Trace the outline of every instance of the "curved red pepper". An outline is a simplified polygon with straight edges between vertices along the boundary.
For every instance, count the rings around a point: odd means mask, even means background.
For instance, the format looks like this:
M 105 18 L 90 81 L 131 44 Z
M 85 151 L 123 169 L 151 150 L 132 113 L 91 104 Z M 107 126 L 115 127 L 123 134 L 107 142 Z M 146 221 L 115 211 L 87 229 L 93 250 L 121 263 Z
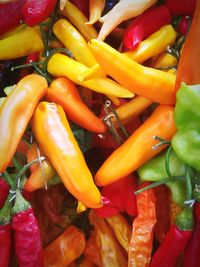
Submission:
M 10 188 L 8 184 L 4 179 L 0 178 L 0 208 L 2 208 L 5 202 L 7 197 L 8 197 L 9 191 Z
M 165 4 L 170 10 L 173 15 L 184 15 L 193 16 L 193 15 L 195 8 L 197 0 L 165 0 Z
M 3 267 L 8 267 L 9 265 L 10 254 L 11 244 L 11 229 L 10 224 L 5 224 L 7 225 L 0 225 L 0 242 L 1 246 L 0 253 L 0 266 Z
M 27 0 L 23 8 L 23 13 L 26 24 L 31 27 L 36 25 L 48 18 L 50 14 L 51 14 L 55 7 L 57 2 L 57 0 Z
M 20 24 L 20 20 L 23 19 L 22 8 L 24 4 L 25 0 L 18 0 L 20 1 L 11 2 L 3 4 L 0 4 L 0 34 L 2 34 L 14 27 L 15 27 Z
M 132 50 L 136 48 L 142 40 L 146 38 L 156 31 L 161 27 L 171 22 L 171 15 L 169 10 L 166 6 L 162 5 L 160 5 L 160 6 L 152 8 L 146 11 L 142 14 L 140 15 L 132 21 L 125 32 L 123 39 L 123 51 L 130 50 Z

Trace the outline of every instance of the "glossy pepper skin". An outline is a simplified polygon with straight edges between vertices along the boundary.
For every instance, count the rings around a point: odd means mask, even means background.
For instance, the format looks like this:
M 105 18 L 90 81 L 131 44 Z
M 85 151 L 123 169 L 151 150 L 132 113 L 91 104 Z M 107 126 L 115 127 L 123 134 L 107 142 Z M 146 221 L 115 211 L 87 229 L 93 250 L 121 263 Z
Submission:
M 105 0 L 90 0 L 89 3 L 89 14 L 90 12 L 89 21 L 88 20 L 87 24 L 93 24 L 97 22 L 100 18 L 104 9 L 105 5 Z
M 181 55 L 178 67 L 177 74 L 176 82 L 175 87 L 177 91 L 182 83 L 180 82 L 184 82 L 189 85 L 200 84 L 200 71 L 199 67 L 200 53 L 199 45 L 200 39 L 200 1 L 198 0 L 197 1 L 195 11 L 191 26 L 185 42 L 184 45 Z M 189 3 L 193 2 L 194 1 L 183 1 Z M 182 3 L 182 1 L 179 2 Z
M 93 132 L 99 133 L 103 133 L 106 131 L 106 127 L 103 123 L 86 105 L 82 100 L 79 94 L 78 90 L 76 86 L 73 82 L 66 78 L 61 77 L 56 79 L 55 79 L 51 84 L 47 92 L 46 99 L 62 106 L 67 116 L 67 118 L 71 120 L 86 129 Z
M 2 178 L 0 178 L 0 208 L 2 208 L 5 202 L 7 197 L 8 197 L 10 187 L 6 181 Z
M 184 15 L 193 16 L 194 11 L 197 0 L 193 0 L 187 1 L 189 0 L 165 0 L 165 4 L 170 10 L 173 15 Z
M 135 62 L 122 53 L 119 52 L 107 44 L 98 40 L 93 39 L 88 45 L 95 57 L 97 61 L 105 72 L 122 85 L 131 91 L 138 95 L 146 97 L 156 102 L 163 104 L 175 104 L 175 96 L 174 89 L 175 79 L 174 75 L 167 73 L 151 68 L 145 67 Z M 140 78 L 143 77 L 143 79 Z
M 148 267 L 150 262 L 152 250 L 153 234 L 153 230 L 155 226 L 156 220 L 155 198 L 153 190 L 148 190 L 141 193 L 137 196 L 137 202 L 138 214 L 136 218 L 134 219 L 132 229 L 132 234 L 129 249 L 129 260 L 128 267 L 135 266 Z
M 45 248 L 43 252 L 44 256 L 44 267 L 54 266 L 55 267 L 65 267 L 67 266 L 79 257 L 83 253 L 86 243 L 84 235 L 78 228 L 72 225 L 66 228 L 65 231 L 54 240 Z
M 151 149 L 157 142 L 153 138 L 153 136 L 159 136 L 167 140 L 170 140 L 176 132 L 173 116 L 174 108 L 168 105 L 159 105 L 155 110 L 151 116 L 126 140 L 123 144 L 110 155 L 103 164 L 98 171 L 95 177 L 96 183 L 99 185 L 106 185 L 118 180 L 136 170 L 146 162 L 152 158 L 167 146 L 162 146 L 155 150 Z
M 0 173 L 4 172 L 11 160 L 24 133 L 26 128 L 35 109 L 40 99 L 46 94 L 47 90 L 47 83 L 45 79 L 41 76 L 36 74 L 31 74 L 21 79 L 11 93 L 7 96 L 6 100 L 0 110 L 0 125 L 1 129 L 0 138 L 0 151 L 1 149 L 0 158 Z
M 164 5 L 160 5 L 160 6 L 149 9 L 140 15 L 135 18 L 129 25 L 125 32 L 124 36 L 123 37 L 123 51 L 132 50 L 133 50 L 139 45 L 141 41 L 149 36 L 155 32 L 160 28 L 165 25 L 170 24 L 171 20 L 171 15 L 169 9 Z
M 64 112 L 61 106 L 57 106 L 55 103 L 41 102 L 37 107 L 32 119 L 32 128 L 35 138 L 42 149 L 51 162 L 67 189 L 79 200 L 89 207 L 96 208 L 101 206 L 101 196 L 99 191 L 95 185 L 90 171 L 87 166 L 83 155 L 77 143 L 71 130 Z
M 38 24 L 48 18 L 49 15 L 51 14 L 55 7 L 57 2 L 57 0 L 41 0 L 37 1 L 33 0 L 28 0 L 25 3 L 24 7 L 23 5 L 23 11 L 24 19 L 27 25 L 28 25 L 31 27 L 32 27 Z
M 1 16 L 0 25 L 0 35 L 15 27 L 20 24 L 20 21 L 23 17 L 22 11 L 21 10 L 24 4 L 25 0 L 19 0 L 19 1 L 2 4 L 0 6 L 0 18 Z

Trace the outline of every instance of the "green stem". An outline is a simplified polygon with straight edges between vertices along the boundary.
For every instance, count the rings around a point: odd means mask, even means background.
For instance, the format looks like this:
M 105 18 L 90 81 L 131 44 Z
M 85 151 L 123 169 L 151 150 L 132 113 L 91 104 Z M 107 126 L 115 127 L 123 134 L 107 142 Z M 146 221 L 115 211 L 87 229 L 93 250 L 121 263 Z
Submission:
M 16 192 L 16 198 L 15 203 L 12 209 L 12 213 L 13 215 L 26 210 L 31 207 L 29 202 L 25 200 L 21 194 L 20 190 L 17 189 Z
M 11 219 L 11 210 L 12 204 L 10 200 L 11 198 L 11 196 L 10 193 L 2 209 L 0 209 L 0 225 L 5 225 L 10 223 Z
M 28 67 L 32 67 L 43 64 L 43 61 L 39 61 L 37 62 L 33 62 L 29 63 L 16 66 L 12 67 L 11 70 L 12 71 L 23 68 Z
M 165 169 L 167 174 L 170 179 L 171 182 L 174 182 L 174 179 L 171 173 L 170 168 L 170 155 L 172 151 L 172 147 L 170 145 L 169 148 L 167 150 L 165 158 Z
M 20 171 L 23 166 L 22 165 L 16 158 L 15 155 L 12 159 L 13 164 L 15 168 L 19 171 Z
M 186 182 L 186 200 L 191 200 L 192 198 L 192 187 L 190 173 L 190 167 L 186 165 L 185 166 Z
M 4 171 L 3 176 L 7 182 L 8 182 L 11 187 L 12 187 L 13 183 L 12 177 L 10 175 L 7 171 Z
M 50 85 L 51 81 L 52 83 L 52 79 L 39 68 L 40 67 L 34 66 L 36 72 L 45 78 L 46 78 L 46 79 Z
M 164 178 L 166 179 L 163 179 L 159 181 L 153 183 L 145 187 L 134 192 L 135 195 L 137 195 L 147 190 L 149 190 L 158 186 L 162 184 L 164 184 L 170 182 L 170 179 L 168 178 Z
M 47 38 L 46 33 L 42 25 L 40 23 L 39 27 L 40 25 L 40 30 L 41 34 L 45 49 L 44 48 L 44 53 L 43 54 L 45 57 L 49 55 L 49 49 L 48 42 Z

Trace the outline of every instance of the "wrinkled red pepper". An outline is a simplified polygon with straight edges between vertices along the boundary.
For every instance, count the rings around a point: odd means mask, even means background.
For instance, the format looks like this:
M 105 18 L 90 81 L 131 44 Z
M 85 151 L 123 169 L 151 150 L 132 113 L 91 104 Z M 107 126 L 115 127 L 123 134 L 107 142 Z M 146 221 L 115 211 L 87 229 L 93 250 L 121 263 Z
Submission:
M 20 24 L 20 20 L 23 19 L 22 8 L 24 4 L 25 0 L 18 0 L 20 1 L 11 2 L 3 4 L 0 4 L 0 35 L 15 27 Z
M 103 207 L 94 210 L 97 215 L 104 218 L 112 216 L 117 214 L 121 212 L 126 212 L 131 216 L 137 216 L 136 197 L 133 192 L 137 190 L 137 186 L 135 177 L 131 175 L 128 176 L 119 180 L 118 181 L 104 187 L 101 191 L 102 198 L 104 203 Z
M 8 184 L 4 179 L 0 178 L 0 208 L 2 208 L 5 202 L 7 197 L 8 197 L 9 191 L 10 188 Z
M 164 5 L 160 5 L 160 6 L 149 9 L 140 15 L 132 21 L 125 32 L 123 39 L 123 51 L 132 50 L 134 50 L 139 45 L 141 41 L 149 36 L 156 31 L 161 27 L 171 22 L 171 15 L 169 9 Z
M 200 225 L 200 202 L 197 202 L 195 205 L 195 210 L 196 220 L 193 232 L 191 237 L 186 247 L 184 255 L 184 267 L 199 267 L 200 265 Z
M 193 16 L 197 0 L 165 0 L 165 4 L 170 10 L 173 15 L 184 15 Z
M 17 194 L 15 204 L 12 210 L 14 215 L 12 219 L 12 228 L 15 232 L 15 249 L 18 260 L 19 267 L 43 267 L 42 244 L 41 245 L 40 233 L 38 223 L 33 211 L 28 202 L 22 197 L 21 193 L 17 189 Z
M 24 6 L 22 12 L 23 10 L 24 19 L 26 24 L 31 27 L 36 25 L 47 19 L 54 9 L 56 5 L 57 1 L 58 0 L 27 0 Z
M 73 0 L 69 1 L 72 2 L 83 14 L 87 17 L 89 17 L 89 0 Z

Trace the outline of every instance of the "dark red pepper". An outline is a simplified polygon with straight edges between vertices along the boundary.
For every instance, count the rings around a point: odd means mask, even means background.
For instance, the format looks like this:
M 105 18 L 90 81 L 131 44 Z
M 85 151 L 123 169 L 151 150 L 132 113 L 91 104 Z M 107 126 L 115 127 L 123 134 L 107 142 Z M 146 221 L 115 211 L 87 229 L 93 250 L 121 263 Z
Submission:
M 133 20 L 130 24 L 125 32 L 123 39 L 123 51 L 132 50 L 133 50 L 139 45 L 141 41 L 149 36 L 159 29 L 161 27 L 171 22 L 171 15 L 169 9 L 164 5 L 159 5 L 161 6 L 151 8 L 140 15 Z
M 25 0 L 18 0 L 20 1 L 11 2 L 3 4 L 0 4 L 0 35 L 13 28 L 19 25 L 20 24 L 20 20 L 23 19 L 22 8 L 24 4 Z
M 184 267 L 199 267 L 200 265 L 200 204 L 199 202 L 195 204 L 195 214 L 196 220 L 193 232 L 191 237 L 186 247 L 184 255 Z
M 43 267 L 43 263 L 42 248 L 39 228 L 37 220 L 34 214 L 33 210 L 28 202 L 22 197 L 21 193 L 17 189 L 15 204 L 12 211 L 14 215 L 12 221 L 12 228 L 15 232 L 15 249 L 18 260 L 19 267 Z
M 180 255 L 184 250 L 192 234 L 193 222 L 192 208 L 185 208 L 178 216 L 177 218 L 176 225 L 172 225 L 167 233 L 165 238 L 163 242 L 157 250 L 153 256 L 152 261 L 150 266 L 152 267 L 156 267 L 160 266 L 165 267 L 176 267 L 177 262 L 178 258 Z
M 73 0 L 69 1 L 71 2 L 85 15 L 88 19 L 89 15 L 89 0 Z
M 8 196 L 10 187 L 9 186 L 8 184 L 4 179 L 0 178 L 0 208 L 2 208 Z
M 186 16 L 182 16 L 180 19 L 180 21 L 177 28 L 178 32 L 182 35 L 186 35 L 188 31 L 189 24 L 189 20 L 190 18 Z
M 26 24 L 31 27 L 36 25 L 48 18 L 53 11 L 56 5 L 57 1 L 58 0 L 27 0 L 23 8 L 23 12 L 24 18 Z
M 27 56 L 26 58 L 26 62 L 24 63 L 28 64 L 33 62 L 37 62 L 39 59 L 39 55 L 40 57 L 39 52 L 34 52 L 36 53 L 33 53 Z
M 8 267 L 9 265 L 10 260 L 11 242 L 11 228 L 10 224 L 11 216 L 11 204 L 9 201 L 9 199 L 8 198 L 0 212 L 0 246 L 1 244 L 0 252 L 0 266 L 3 267 Z
M 165 4 L 170 10 L 173 15 L 184 15 L 193 16 L 197 0 L 165 0 Z
M 131 175 L 128 176 L 124 178 L 123 178 L 118 181 L 106 186 L 102 188 L 101 192 L 102 196 L 102 199 L 104 203 L 103 207 L 99 208 L 100 209 L 95 209 L 96 214 L 100 217 L 104 217 L 104 218 L 112 216 L 117 214 L 121 212 L 126 212 L 131 216 L 136 216 L 137 214 L 136 197 L 133 192 L 137 190 L 137 186 L 135 177 Z

